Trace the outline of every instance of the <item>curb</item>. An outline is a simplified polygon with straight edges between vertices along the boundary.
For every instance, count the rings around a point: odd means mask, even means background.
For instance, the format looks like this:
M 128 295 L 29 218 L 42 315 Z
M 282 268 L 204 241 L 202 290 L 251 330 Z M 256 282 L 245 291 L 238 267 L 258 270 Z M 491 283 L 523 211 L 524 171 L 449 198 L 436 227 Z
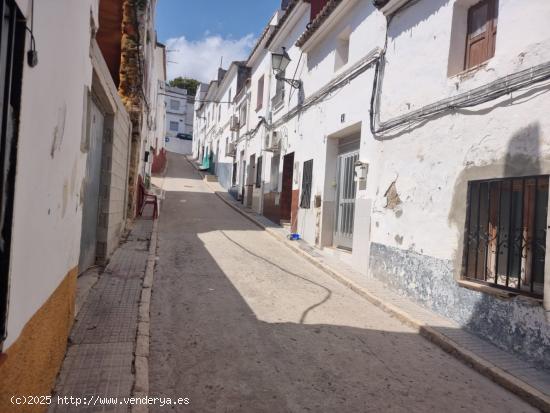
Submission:
M 150 328 L 150 306 L 156 256 L 158 232 L 158 218 L 153 223 L 145 274 L 143 281 L 140 301 L 139 310 L 134 363 L 135 371 L 135 377 L 132 397 L 139 398 L 147 397 L 149 392 L 149 350 Z M 136 404 L 131 407 L 131 413 L 147 413 L 149 409 L 147 404 Z
M 205 183 L 219 199 L 253 223 L 264 230 L 278 241 L 339 282 L 370 302 L 414 329 L 421 335 L 475 370 L 516 395 L 528 403 L 546 413 L 550 413 L 550 398 L 546 395 L 523 381 L 508 373 L 504 370 L 468 350 L 427 324 L 413 317 L 399 308 L 382 300 L 365 288 L 311 256 L 270 228 L 266 227 L 249 213 L 243 210 L 226 199 L 212 188 L 204 174 L 196 168 L 192 161 L 186 157 L 187 161 L 192 165 L 203 178 Z

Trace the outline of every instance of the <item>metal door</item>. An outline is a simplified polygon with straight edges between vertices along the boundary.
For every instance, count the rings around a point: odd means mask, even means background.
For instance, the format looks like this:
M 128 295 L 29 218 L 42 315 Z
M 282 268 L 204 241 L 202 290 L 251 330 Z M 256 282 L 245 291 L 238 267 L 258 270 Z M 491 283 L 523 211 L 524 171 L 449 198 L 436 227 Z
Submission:
M 86 269 L 95 264 L 96 255 L 97 232 L 99 209 L 102 148 L 104 121 L 104 116 L 92 99 L 90 108 L 89 147 L 86 168 L 86 174 L 84 192 L 84 198 L 82 224 L 81 247 L 79 265 L 81 271 Z
M 356 191 L 355 172 L 355 164 L 359 157 L 359 151 L 353 151 L 338 156 L 337 181 L 337 203 L 334 236 L 334 245 L 337 247 L 351 250 L 353 242 L 354 220 Z

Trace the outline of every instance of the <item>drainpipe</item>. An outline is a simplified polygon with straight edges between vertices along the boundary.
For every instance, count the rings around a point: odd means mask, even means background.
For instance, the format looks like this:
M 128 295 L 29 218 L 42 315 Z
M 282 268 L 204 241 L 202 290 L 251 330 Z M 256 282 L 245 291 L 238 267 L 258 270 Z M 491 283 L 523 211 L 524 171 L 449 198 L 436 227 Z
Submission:
M 268 80 L 267 85 L 268 89 L 266 111 L 265 113 L 266 117 L 264 118 L 265 122 L 264 130 L 268 133 L 272 132 L 271 128 L 272 122 L 273 124 L 272 114 L 271 91 L 273 75 L 273 71 L 271 67 L 271 55 L 268 61 L 268 68 L 269 66 L 268 75 Z M 262 187 L 261 193 L 262 199 L 262 209 L 263 207 L 263 203 L 264 191 L 265 189 L 263 184 Z M 262 151 L 264 150 L 265 136 L 262 142 Z M 278 181 L 277 183 L 276 189 L 278 193 Z M 267 161 L 262 163 L 267 165 Z M 265 168 L 263 164 L 261 168 Z M 270 177 L 271 175 L 271 169 L 270 171 Z

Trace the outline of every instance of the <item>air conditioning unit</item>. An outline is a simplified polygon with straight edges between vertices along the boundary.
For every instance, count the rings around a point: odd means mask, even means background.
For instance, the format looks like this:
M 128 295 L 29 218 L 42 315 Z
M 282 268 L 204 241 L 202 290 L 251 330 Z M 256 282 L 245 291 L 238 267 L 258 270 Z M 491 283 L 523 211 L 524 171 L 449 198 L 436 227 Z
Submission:
M 231 142 L 229 143 L 228 143 L 226 147 L 226 151 L 225 155 L 229 157 L 235 157 L 236 155 L 236 147 L 235 143 Z
M 266 136 L 266 144 L 265 149 L 266 151 L 275 152 L 279 152 L 281 148 L 280 147 L 280 136 L 278 132 L 274 131 L 269 133 Z
M 238 131 L 240 127 L 238 116 L 234 115 L 230 117 L 230 130 L 233 131 Z

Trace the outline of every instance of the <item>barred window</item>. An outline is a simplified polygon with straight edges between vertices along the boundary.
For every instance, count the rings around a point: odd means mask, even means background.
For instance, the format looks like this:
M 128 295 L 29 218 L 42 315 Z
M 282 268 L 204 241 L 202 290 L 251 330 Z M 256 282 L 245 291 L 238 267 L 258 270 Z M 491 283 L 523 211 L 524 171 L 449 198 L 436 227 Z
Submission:
M 502 288 L 538 297 L 543 295 L 547 221 L 549 176 L 529 177 L 469 182 L 468 207 L 463 274 L 464 278 Z
M 308 209 L 310 208 L 311 200 L 312 176 L 313 160 L 309 160 L 305 162 L 304 161 L 303 172 L 302 187 L 302 191 L 300 205 L 301 208 Z

